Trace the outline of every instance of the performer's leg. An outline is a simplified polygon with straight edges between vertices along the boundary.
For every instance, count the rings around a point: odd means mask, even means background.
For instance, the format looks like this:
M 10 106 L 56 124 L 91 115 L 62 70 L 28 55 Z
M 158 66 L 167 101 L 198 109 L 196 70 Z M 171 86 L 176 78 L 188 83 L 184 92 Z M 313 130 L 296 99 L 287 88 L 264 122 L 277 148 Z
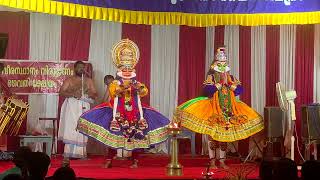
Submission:
M 225 163 L 226 156 L 227 144 L 226 142 L 222 142 L 218 143 L 220 144 L 220 153 L 219 151 L 220 161 L 219 159 L 220 163 L 220 167 L 225 168 L 223 169 L 228 169 L 228 167 Z
M 110 148 L 105 148 L 105 161 L 104 168 L 111 168 L 112 166 L 112 164 L 113 158 L 115 154 L 115 150 L 114 150 Z
M 126 154 L 125 150 L 121 149 L 117 149 L 115 155 L 114 153 L 113 159 L 124 159 L 125 157 L 125 152 Z
M 216 152 L 218 145 L 217 147 L 217 142 L 213 140 L 210 138 L 209 137 L 208 146 L 209 153 L 210 163 L 210 167 L 214 169 L 218 168 L 217 167 L 215 163 L 215 162 L 217 158 L 217 152 Z
M 215 150 L 214 148 L 213 150 L 213 146 L 211 149 L 211 143 L 213 142 L 209 141 L 208 142 L 208 147 L 209 157 L 210 159 L 214 159 L 216 157 Z
M 62 163 L 62 167 L 69 167 L 70 165 L 70 159 L 68 157 L 64 157 Z
M 70 165 L 70 159 L 68 155 L 65 153 L 67 152 L 66 149 L 66 143 L 64 146 L 64 152 L 63 156 L 62 167 L 69 167 Z
M 131 151 L 131 157 L 130 157 L 132 161 L 132 166 L 131 164 L 130 168 L 138 168 L 138 167 L 137 152 L 135 151 Z
M 89 160 L 87 153 L 87 150 L 86 145 L 85 147 L 81 147 L 80 149 L 82 152 L 83 157 L 79 158 L 82 160 Z

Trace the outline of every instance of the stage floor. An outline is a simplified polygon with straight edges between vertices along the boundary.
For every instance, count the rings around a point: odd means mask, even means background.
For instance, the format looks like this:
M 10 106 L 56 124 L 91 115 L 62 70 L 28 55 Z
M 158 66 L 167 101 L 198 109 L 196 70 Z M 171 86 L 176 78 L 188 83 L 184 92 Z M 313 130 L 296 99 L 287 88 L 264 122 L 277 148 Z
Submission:
M 112 168 L 108 169 L 103 168 L 104 159 L 103 156 L 89 156 L 89 160 L 71 160 L 71 166 L 74 170 L 77 176 L 81 178 L 96 179 L 203 179 L 202 172 L 204 172 L 208 163 L 208 159 L 207 156 L 198 156 L 193 158 L 189 155 L 185 155 L 179 156 L 180 161 L 183 166 L 183 176 L 166 176 L 166 166 L 169 162 L 169 158 L 167 155 L 147 154 L 141 154 L 138 156 L 139 166 L 137 169 L 129 169 L 130 161 L 115 160 Z M 233 174 L 236 175 L 240 173 L 247 176 L 248 179 L 258 179 L 259 168 L 257 163 L 248 163 L 244 164 L 236 160 L 225 161 L 230 168 L 228 170 L 220 169 L 212 169 L 214 179 L 219 178 L 217 179 L 228 177 Z M 53 175 L 54 171 L 61 166 L 62 156 L 52 157 L 52 162 L 47 176 Z M 0 173 L 7 169 L 11 168 L 14 165 L 10 162 L 6 162 L 0 161 Z

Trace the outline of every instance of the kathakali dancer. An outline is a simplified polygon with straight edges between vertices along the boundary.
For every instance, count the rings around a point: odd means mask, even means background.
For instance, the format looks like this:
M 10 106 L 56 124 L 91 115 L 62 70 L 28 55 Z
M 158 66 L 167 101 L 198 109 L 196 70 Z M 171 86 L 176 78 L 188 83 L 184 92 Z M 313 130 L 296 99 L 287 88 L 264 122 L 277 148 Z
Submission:
M 203 85 L 205 96 L 192 99 L 178 106 L 174 114 L 173 122 L 180 122 L 182 126 L 198 133 L 209 135 L 209 154 L 211 161 L 211 167 L 216 168 L 215 160 L 220 159 L 220 166 L 224 168 L 228 168 L 224 162 L 226 156 L 227 142 L 232 142 L 247 138 L 261 131 L 264 127 L 262 117 L 254 110 L 244 103 L 235 98 L 242 93 L 243 89 L 239 81 L 229 73 L 230 69 L 225 52 L 225 47 L 217 48 L 217 51 L 215 57 Z M 219 158 L 216 157 L 218 153 L 221 154 Z
M 78 127 L 80 132 L 93 138 L 114 149 L 121 149 L 127 151 L 132 151 L 138 149 L 149 148 L 153 145 L 163 142 L 168 138 L 168 135 L 166 126 L 170 123 L 169 119 L 150 107 L 142 106 L 140 98 L 145 96 L 149 93 L 147 87 L 136 79 L 135 67 L 139 59 L 139 50 L 136 44 L 132 41 L 128 39 L 124 39 L 117 43 L 113 48 L 112 55 L 113 61 L 118 70 L 116 78 L 109 86 L 109 94 L 111 98 L 111 101 L 102 104 L 86 112 L 80 117 Z M 133 163 L 131 167 L 133 168 L 137 167 L 137 160 L 132 157 Z

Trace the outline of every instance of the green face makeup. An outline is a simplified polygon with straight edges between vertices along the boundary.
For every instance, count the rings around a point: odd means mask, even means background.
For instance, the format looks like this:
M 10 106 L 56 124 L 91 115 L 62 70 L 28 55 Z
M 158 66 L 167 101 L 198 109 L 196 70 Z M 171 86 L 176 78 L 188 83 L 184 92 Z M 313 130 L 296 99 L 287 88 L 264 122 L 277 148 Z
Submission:
M 219 71 L 224 72 L 226 70 L 227 64 L 224 64 L 218 63 L 217 66 L 219 70 Z

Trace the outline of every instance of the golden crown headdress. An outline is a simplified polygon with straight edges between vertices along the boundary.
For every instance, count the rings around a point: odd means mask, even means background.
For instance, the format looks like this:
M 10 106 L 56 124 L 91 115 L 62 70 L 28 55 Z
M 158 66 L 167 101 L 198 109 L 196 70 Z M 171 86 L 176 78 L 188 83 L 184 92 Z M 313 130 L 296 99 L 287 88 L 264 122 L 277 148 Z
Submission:
M 219 47 L 216 52 L 215 57 L 215 61 L 227 61 L 226 50 L 226 48 L 224 47 Z
M 124 69 L 124 68 L 133 70 L 138 62 L 139 60 L 140 54 L 138 46 L 132 41 L 128 39 L 123 39 L 113 46 L 112 53 L 112 57 L 114 65 L 119 69 Z

